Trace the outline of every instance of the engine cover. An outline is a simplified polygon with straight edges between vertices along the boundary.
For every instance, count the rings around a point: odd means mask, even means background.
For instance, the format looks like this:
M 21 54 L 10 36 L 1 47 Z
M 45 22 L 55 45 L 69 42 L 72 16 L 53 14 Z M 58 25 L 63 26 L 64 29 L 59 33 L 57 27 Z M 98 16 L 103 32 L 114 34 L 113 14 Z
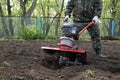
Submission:
M 79 25 L 72 23 L 64 23 L 62 26 L 62 35 L 67 37 L 71 37 L 71 36 L 79 34 L 78 33 L 78 29 Z

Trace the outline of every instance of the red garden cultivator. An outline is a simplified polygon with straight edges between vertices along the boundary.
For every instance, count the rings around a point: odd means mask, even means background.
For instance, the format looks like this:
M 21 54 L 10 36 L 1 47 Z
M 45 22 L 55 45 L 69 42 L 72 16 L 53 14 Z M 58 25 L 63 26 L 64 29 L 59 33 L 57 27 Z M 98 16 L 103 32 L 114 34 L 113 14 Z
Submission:
M 41 47 L 45 53 L 45 58 L 43 60 L 43 64 L 49 66 L 51 64 L 57 67 L 62 66 L 68 65 L 71 64 L 79 65 L 80 64 L 86 64 L 87 62 L 87 55 L 85 50 L 82 50 L 78 49 L 78 48 L 75 43 L 75 39 L 76 35 L 77 37 L 81 35 L 88 27 L 94 23 L 93 21 L 91 22 L 81 30 L 80 31 L 79 33 L 78 30 L 79 32 L 78 28 L 79 26 L 78 24 L 74 24 L 64 23 L 62 26 L 62 36 L 61 36 L 58 44 L 58 48 L 50 47 Z

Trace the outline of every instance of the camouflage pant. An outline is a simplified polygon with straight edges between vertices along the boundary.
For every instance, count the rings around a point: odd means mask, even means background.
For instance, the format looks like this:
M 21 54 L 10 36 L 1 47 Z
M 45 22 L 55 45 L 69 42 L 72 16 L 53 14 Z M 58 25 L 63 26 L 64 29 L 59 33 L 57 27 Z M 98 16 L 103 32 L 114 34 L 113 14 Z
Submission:
M 91 38 L 92 42 L 93 49 L 98 50 L 102 51 L 101 50 L 101 46 L 100 37 L 100 33 L 99 24 L 92 24 L 87 30 Z M 88 23 L 76 23 L 80 25 L 79 29 L 78 27 L 78 32 L 84 28 Z

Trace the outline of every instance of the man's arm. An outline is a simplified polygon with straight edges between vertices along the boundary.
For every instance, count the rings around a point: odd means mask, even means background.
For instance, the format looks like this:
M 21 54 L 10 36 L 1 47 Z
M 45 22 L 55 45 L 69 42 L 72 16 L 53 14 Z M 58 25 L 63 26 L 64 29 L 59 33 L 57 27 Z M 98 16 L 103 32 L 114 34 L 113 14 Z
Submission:
M 68 0 L 65 11 L 65 16 L 68 15 L 70 17 L 72 10 L 74 6 L 74 4 L 73 0 Z
M 102 0 L 95 0 L 94 5 L 94 10 L 95 14 L 93 14 L 99 17 L 101 16 L 102 8 Z

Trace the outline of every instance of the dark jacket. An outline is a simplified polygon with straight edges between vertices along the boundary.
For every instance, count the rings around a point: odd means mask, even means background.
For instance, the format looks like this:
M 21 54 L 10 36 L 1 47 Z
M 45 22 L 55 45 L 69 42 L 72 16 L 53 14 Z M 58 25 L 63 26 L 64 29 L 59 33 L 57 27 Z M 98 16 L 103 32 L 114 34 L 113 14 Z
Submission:
M 102 0 L 68 0 L 66 7 L 65 14 L 65 15 L 69 15 L 70 16 L 73 11 L 73 21 L 76 22 L 88 22 L 92 20 L 95 15 L 99 15 L 97 16 L 100 17 L 102 9 Z

